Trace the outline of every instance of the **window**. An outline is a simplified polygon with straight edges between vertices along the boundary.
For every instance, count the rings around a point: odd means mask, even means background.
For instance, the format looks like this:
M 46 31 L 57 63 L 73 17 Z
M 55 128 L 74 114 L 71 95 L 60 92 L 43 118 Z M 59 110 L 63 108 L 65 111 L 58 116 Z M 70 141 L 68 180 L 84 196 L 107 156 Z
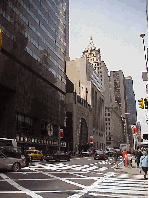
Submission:
M 105 121 L 107 121 L 107 118 L 105 118 Z
M 110 131 L 110 126 L 109 129 Z
M 107 115 L 105 112 L 105 117 Z
M 110 121 L 110 118 L 108 118 L 108 121 Z
M 110 116 L 110 113 L 108 113 L 108 116 Z

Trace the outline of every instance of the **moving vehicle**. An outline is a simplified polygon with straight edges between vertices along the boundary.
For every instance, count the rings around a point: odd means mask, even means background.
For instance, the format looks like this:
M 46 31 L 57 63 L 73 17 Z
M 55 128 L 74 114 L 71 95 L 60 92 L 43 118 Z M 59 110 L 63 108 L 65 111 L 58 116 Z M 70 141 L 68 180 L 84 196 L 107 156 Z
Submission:
M 6 156 L 1 150 L 0 153 L 0 169 L 4 169 L 11 170 L 15 172 L 16 172 L 22 168 L 26 166 L 26 161 L 25 157 L 23 158 L 16 154 L 14 157 L 9 155 L 9 152 Z
M 54 152 L 53 153 L 51 152 L 47 152 L 47 154 L 42 158 L 48 162 L 52 160 L 59 162 L 61 160 L 65 160 L 70 161 L 70 157 L 71 158 L 69 154 L 62 151 L 58 151 Z
M 14 139 L 0 138 L 0 146 L 10 146 L 17 147 L 17 143 Z
M 108 156 L 104 150 L 96 150 L 94 154 L 94 160 L 99 159 L 105 159 L 103 160 L 108 159 Z
M 32 147 L 28 150 L 26 150 L 26 154 L 30 157 L 30 161 L 35 160 L 41 160 L 42 161 L 44 156 L 41 151 L 35 149 L 35 147 Z
M 91 156 L 91 151 L 87 150 L 88 151 L 81 151 L 81 156 L 89 156 L 87 157 Z
M 106 148 L 106 154 L 111 157 L 113 156 L 115 151 L 114 148 Z
M 21 153 L 21 147 L 6 146 L 2 146 L 4 147 L 0 147 L 0 150 L 5 156 L 15 158 L 24 159 L 25 161 L 25 165 L 28 166 L 29 166 L 30 160 L 29 156 Z

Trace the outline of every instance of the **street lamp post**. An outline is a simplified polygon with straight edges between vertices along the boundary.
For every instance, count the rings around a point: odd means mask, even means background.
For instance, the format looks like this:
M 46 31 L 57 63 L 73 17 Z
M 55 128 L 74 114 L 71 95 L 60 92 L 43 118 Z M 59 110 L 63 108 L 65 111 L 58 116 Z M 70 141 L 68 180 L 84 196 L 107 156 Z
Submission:
M 147 56 L 146 54 L 145 41 L 144 40 L 145 34 L 143 33 L 139 35 L 141 36 L 140 37 L 142 38 L 143 44 L 144 53 L 145 61 L 146 70 L 148 73 L 148 65 L 147 67 L 148 61 L 148 47 L 147 50 Z

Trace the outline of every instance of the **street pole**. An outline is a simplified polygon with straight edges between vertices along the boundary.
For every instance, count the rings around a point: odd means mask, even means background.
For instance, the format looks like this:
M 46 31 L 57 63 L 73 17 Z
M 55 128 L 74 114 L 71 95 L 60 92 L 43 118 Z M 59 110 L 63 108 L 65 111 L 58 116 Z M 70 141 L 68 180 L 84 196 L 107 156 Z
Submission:
M 59 128 L 59 152 L 60 150 L 60 142 L 61 144 L 60 135 L 60 125 Z
M 146 54 L 145 41 L 144 40 L 145 34 L 142 33 L 140 36 L 142 39 L 143 43 L 143 47 L 145 60 L 146 71 L 148 72 L 148 64 L 147 66 L 148 62 L 148 47 L 147 50 L 147 56 Z

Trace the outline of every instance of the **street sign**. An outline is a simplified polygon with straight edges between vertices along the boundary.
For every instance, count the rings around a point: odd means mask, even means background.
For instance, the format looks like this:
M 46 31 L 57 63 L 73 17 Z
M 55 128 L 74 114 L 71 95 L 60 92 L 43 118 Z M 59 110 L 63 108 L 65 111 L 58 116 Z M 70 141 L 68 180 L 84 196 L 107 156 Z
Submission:
M 60 138 L 63 138 L 63 129 L 60 129 L 59 136 L 60 134 Z

